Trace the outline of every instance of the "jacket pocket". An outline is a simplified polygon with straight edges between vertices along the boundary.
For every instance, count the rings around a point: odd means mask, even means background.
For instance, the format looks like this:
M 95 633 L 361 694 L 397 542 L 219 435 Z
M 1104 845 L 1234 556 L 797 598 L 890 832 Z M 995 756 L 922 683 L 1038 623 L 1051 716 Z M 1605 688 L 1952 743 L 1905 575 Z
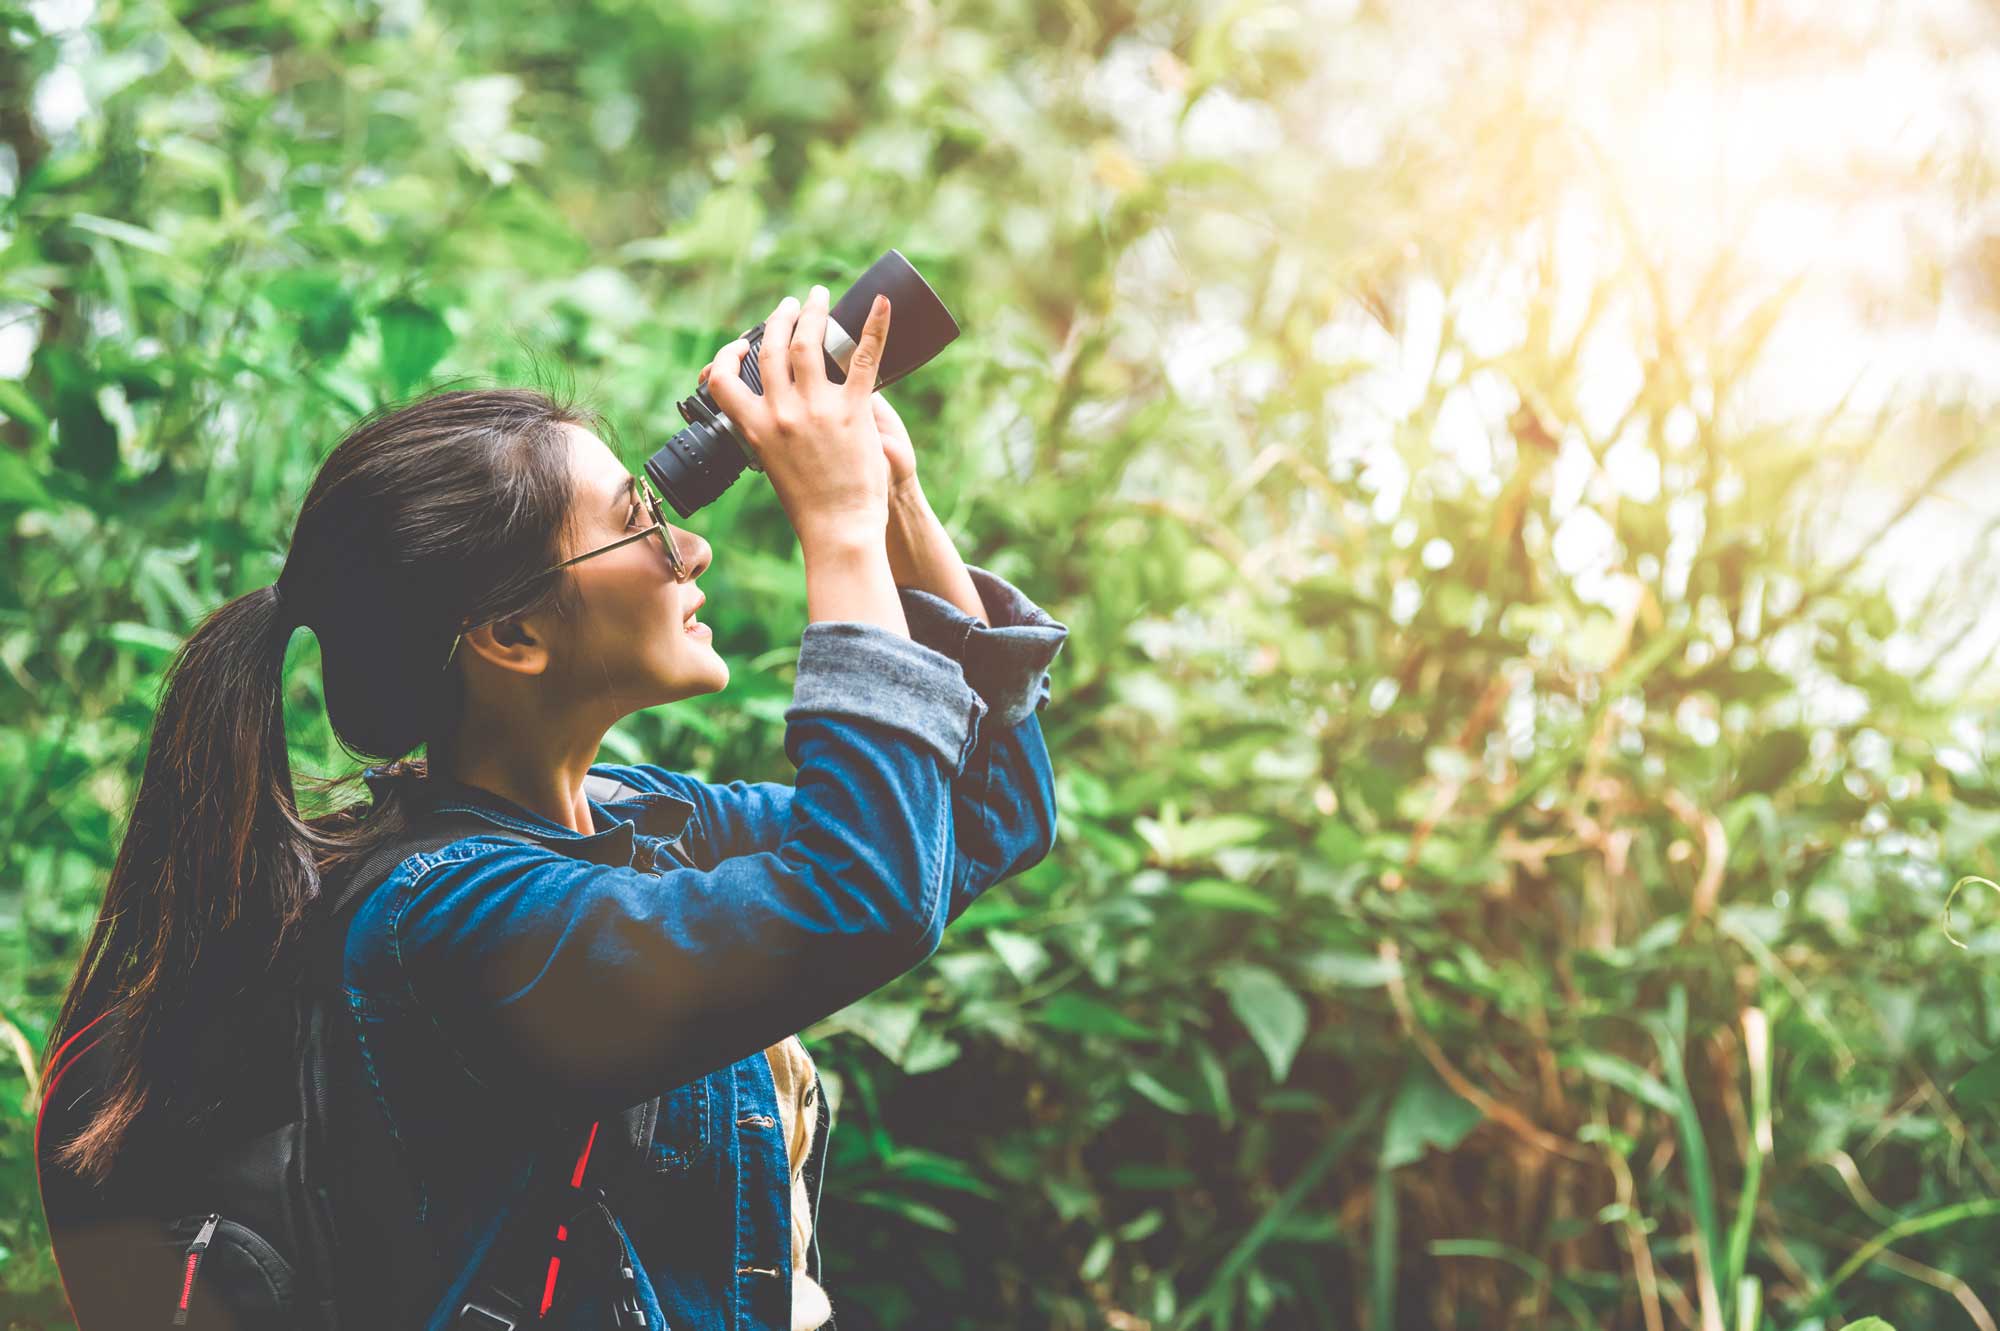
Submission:
M 708 1150 L 712 1135 L 709 1081 L 703 1078 L 677 1088 L 662 1097 L 648 1158 L 655 1172 L 675 1172 L 685 1170 Z

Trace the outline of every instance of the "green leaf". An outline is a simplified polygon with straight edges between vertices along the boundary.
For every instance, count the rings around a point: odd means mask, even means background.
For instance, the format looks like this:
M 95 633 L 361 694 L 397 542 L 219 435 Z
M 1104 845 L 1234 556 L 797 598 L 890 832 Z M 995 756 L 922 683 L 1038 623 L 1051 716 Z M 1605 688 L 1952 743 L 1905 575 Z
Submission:
M 1130 1242 L 1141 1240 L 1158 1231 L 1164 1223 L 1164 1215 L 1158 1208 L 1151 1208 L 1116 1228 L 1117 1238 Z
M 34 506 L 49 506 L 53 502 L 40 477 L 26 459 L 12 448 L 0 447 L 0 504 L 20 504 Z
M 859 1036 L 877 1049 L 892 1062 L 900 1064 L 916 1032 L 922 1013 L 917 1005 L 877 999 L 863 999 L 839 1011 L 830 1020 L 836 1029 L 843 1029 Z
M 1953 1084 L 1952 1094 L 1967 1104 L 1982 1104 L 2000 1099 L 2000 1051 L 1995 1051 L 1968 1071 Z
M 1420 1159 L 1427 1148 L 1452 1150 L 1484 1117 L 1476 1107 L 1439 1082 L 1427 1069 L 1418 1067 L 1405 1079 L 1389 1111 L 1382 1146 L 1381 1166 L 1390 1171 Z
M 1738 764 L 1737 787 L 1739 792 L 1767 792 L 1782 786 L 1809 757 L 1809 739 L 1805 732 L 1795 729 L 1769 731 L 1757 738 L 1749 747 Z
M 1175 897 L 1184 902 L 1213 909 L 1248 912 L 1268 916 L 1276 916 L 1282 913 L 1278 905 L 1247 886 L 1220 878 L 1203 878 L 1185 884 L 1174 893 Z
M 993 1186 L 972 1172 L 964 1162 L 939 1153 L 916 1147 L 899 1146 L 882 1162 L 884 1169 L 904 1180 L 966 1192 L 992 1199 L 999 1199 L 1000 1193 Z
M 997 929 L 988 929 L 983 937 L 1018 983 L 1027 984 L 1046 968 L 1050 959 L 1046 948 L 1037 940 L 1028 936 Z
M 24 385 L 16 381 L 0 379 L 0 415 L 20 421 L 39 431 L 46 430 L 50 421 L 46 413 L 32 398 Z
M 1148 1100 L 1168 1112 L 1184 1115 L 1195 1113 L 1197 1107 L 1186 1098 L 1170 1089 L 1146 1072 L 1139 1070 L 1134 1070 L 1128 1074 L 1128 1083 Z
M 299 343 L 310 353 L 327 356 L 336 355 L 346 347 L 358 325 L 357 311 L 345 284 L 332 274 L 313 272 L 294 272 L 280 275 L 266 288 L 266 295 L 275 307 L 297 318 Z
M 1099 1280 L 1108 1268 L 1115 1246 L 1112 1236 L 1107 1234 L 1099 1234 L 1088 1250 L 1078 1270 L 1079 1277 L 1086 1282 Z
M 1275 1081 L 1283 1082 L 1307 1031 L 1308 1007 L 1276 974 L 1261 966 L 1240 963 L 1225 970 L 1219 980 L 1234 1012 L 1268 1060 Z
M 1558 1066 L 1575 1068 L 1596 1079 L 1616 1087 L 1655 1108 L 1670 1114 L 1678 1110 L 1678 1102 L 1666 1085 L 1653 1075 L 1624 1059 L 1614 1055 L 1591 1049 L 1577 1049 L 1562 1054 L 1558 1059 Z
M 1221 849 L 1253 843 L 1265 833 L 1267 826 L 1265 819 L 1244 815 L 1224 815 L 1181 822 L 1177 807 L 1169 802 L 1158 819 L 1141 816 L 1135 818 L 1133 826 L 1161 864 L 1170 865 L 1206 859 Z
M 154 664 L 161 664 L 171 659 L 182 644 L 181 637 L 152 625 L 128 621 L 119 621 L 106 626 L 103 631 L 103 638 L 112 644 L 131 650 L 142 659 Z
M 953 1218 L 936 1207 L 916 1200 L 900 1193 L 866 1190 L 861 1190 L 847 1195 L 854 1201 L 889 1212 L 920 1226 L 949 1234 L 957 1232 L 957 1224 Z
M 938 1070 L 956 1062 L 963 1048 L 934 1027 L 919 1024 L 897 1064 L 903 1072 L 913 1076 Z
M 69 221 L 79 229 L 109 238 L 134 248 L 162 256 L 172 256 L 174 252 L 170 243 L 156 233 L 145 228 L 114 219 L 79 212 L 70 214 Z
M 1064 992 L 1053 995 L 1029 1011 L 1030 1016 L 1045 1027 L 1084 1034 L 1109 1036 L 1135 1040 L 1155 1041 L 1160 1038 L 1157 1032 L 1139 1024 L 1108 1005 L 1082 995 Z
M 1324 948 L 1305 957 L 1302 968 L 1306 978 L 1322 985 L 1344 987 L 1377 987 L 1387 984 L 1401 972 L 1399 963 L 1371 953 L 1345 952 Z
M 385 304 L 376 311 L 376 320 L 381 334 L 383 367 L 398 392 L 407 390 L 428 375 L 453 345 L 454 336 L 443 318 L 428 307 L 408 299 L 398 299 Z

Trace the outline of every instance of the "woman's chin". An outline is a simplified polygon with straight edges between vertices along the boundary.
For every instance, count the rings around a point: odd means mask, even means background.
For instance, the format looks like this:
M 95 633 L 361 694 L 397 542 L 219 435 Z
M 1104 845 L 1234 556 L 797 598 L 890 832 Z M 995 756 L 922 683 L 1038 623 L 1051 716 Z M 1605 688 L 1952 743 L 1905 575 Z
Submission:
M 684 696 L 722 692 L 730 683 L 730 670 L 725 660 L 711 649 L 705 649 L 703 653 L 709 660 L 697 664 L 692 663 L 680 682 Z

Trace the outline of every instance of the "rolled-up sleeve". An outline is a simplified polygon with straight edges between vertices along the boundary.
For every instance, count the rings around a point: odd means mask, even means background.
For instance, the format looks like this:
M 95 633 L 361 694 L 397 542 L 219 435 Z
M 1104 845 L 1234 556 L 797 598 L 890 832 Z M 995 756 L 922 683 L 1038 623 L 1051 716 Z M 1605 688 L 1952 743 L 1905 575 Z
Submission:
M 913 640 L 959 662 L 966 682 L 988 706 L 988 727 L 1009 728 L 1046 705 L 1050 697 L 1049 670 L 1068 636 L 1068 626 L 1056 621 L 1011 583 L 979 565 L 965 565 L 985 609 L 986 624 L 940 596 L 914 588 L 901 588 L 900 594 Z
M 1069 631 L 1009 582 L 978 566 L 966 566 L 981 595 L 989 622 L 984 624 L 944 599 L 912 588 L 899 589 L 914 644 L 951 658 L 986 707 L 965 766 L 954 781 L 954 917 L 984 886 L 1039 859 L 1054 839 L 1054 811 L 1049 759 L 1039 725 L 1024 729 L 1020 723 L 1044 708 L 1050 697 L 1049 670 Z M 697 833 L 690 847 L 708 862 L 770 848 L 787 824 L 792 786 L 774 782 L 707 782 L 651 764 L 608 769 L 645 788 L 677 794 L 694 804 Z M 864 704 L 872 710 L 889 701 L 871 696 Z
M 787 721 L 816 716 L 873 721 L 925 743 L 955 772 L 961 769 L 976 740 L 981 719 L 990 708 L 983 696 L 969 700 L 965 695 L 970 680 L 948 668 L 956 659 L 917 640 L 859 621 L 824 621 L 808 624 L 802 637 L 792 703 L 786 713 Z M 787 725 L 786 755 L 799 764 L 798 734 Z
M 908 587 L 900 592 L 913 639 L 958 660 L 967 682 L 989 706 L 982 735 L 953 788 L 954 859 L 951 890 L 944 904 L 944 922 L 955 920 L 985 889 L 1042 861 L 1056 845 L 1057 815 L 1052 765 L 1038 715 L 1052 696 L 1049 671 L 1069 631 L 1009 582 L 981 566 L 965 565 L 982 602 L 988 622 L 984 624 L 946 599 Z
M 606 1113 L 754 1054 L 895 979 L 929 955 L 941 938 L 953 878 L 953 785 L 976 746 L 988 705 L 965 681 L 957 661 L 910 639 L 860 622 L 824 621 L 806 627 L 784 743 L 798 775 L 769 848 L 725 858 L 711 867 L 652 872 L 589 862 L 539 844 L 472 839 L 445 852 L 406 883 L 390 924 L 393 952 L 413 999 L 428 1011 L 474 1075 L 491 1085 L 583 1114 Z M 740 845 L 760 836 L 748 819 L 734 831 Z M 763 815 L 778 812 L 764 791 Z

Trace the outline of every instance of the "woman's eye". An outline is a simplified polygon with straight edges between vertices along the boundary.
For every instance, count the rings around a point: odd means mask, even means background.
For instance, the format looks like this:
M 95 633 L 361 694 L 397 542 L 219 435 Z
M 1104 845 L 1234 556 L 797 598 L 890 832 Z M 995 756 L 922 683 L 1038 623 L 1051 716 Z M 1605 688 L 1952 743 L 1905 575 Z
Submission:
M 639 520 L 640 506 L 635 503 L 629 511 L 626 527 L 629 530 L 636 526 Z

